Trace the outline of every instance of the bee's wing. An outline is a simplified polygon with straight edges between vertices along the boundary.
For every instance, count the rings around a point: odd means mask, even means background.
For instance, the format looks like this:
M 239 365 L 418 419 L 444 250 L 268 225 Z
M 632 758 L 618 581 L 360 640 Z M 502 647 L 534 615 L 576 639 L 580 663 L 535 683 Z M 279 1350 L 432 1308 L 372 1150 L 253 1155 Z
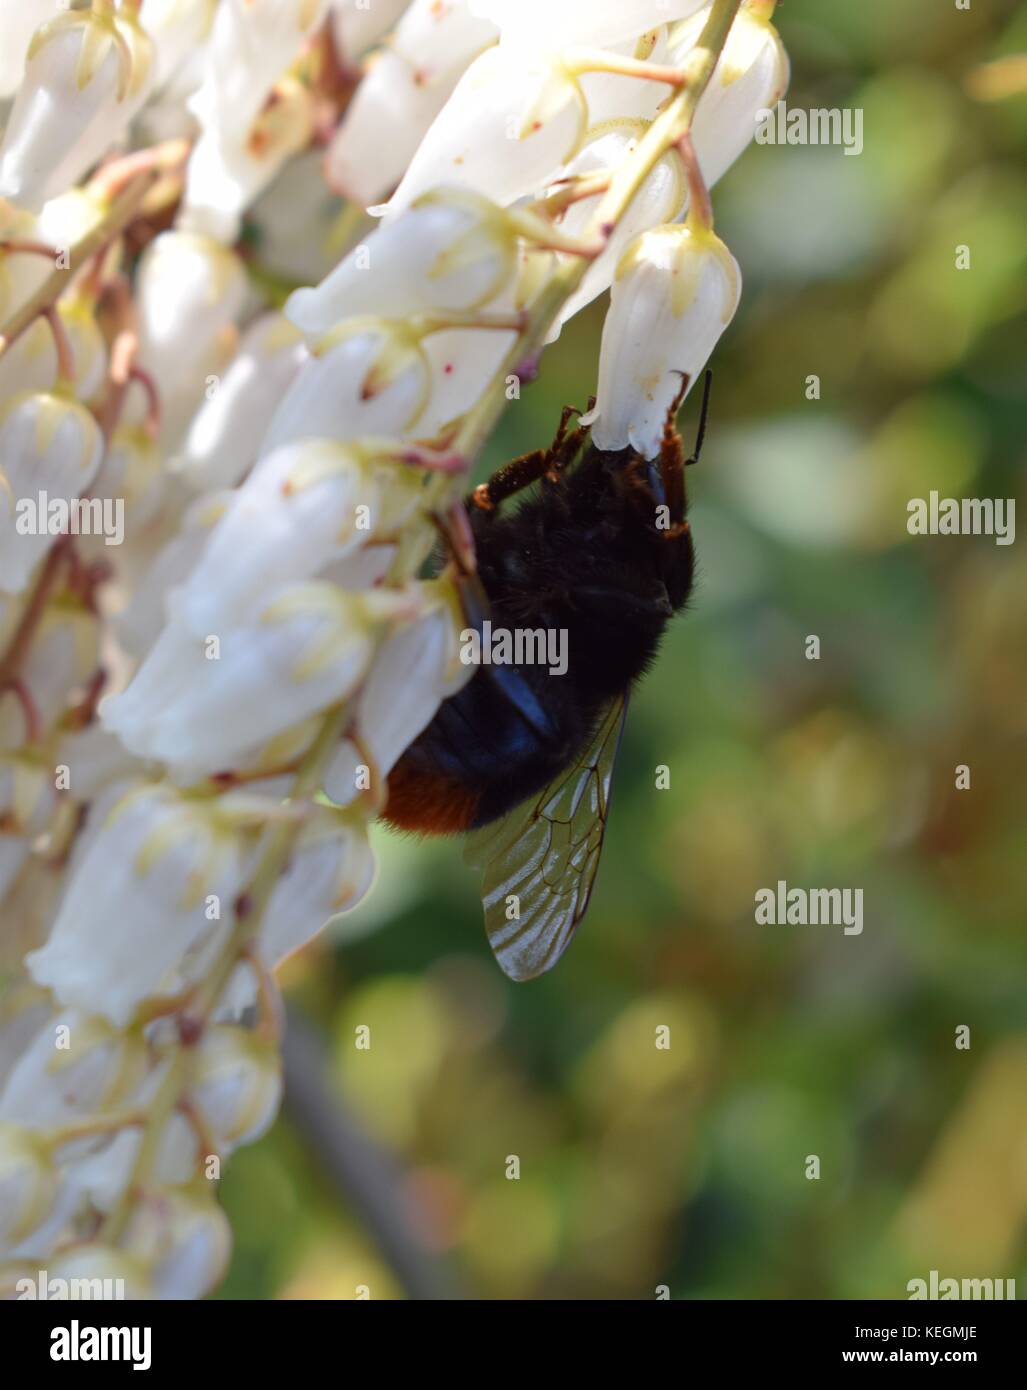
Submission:
M 599 860 L 606 825 L 612 774 L 627 709 L 626 695 L 615 700 L 605 712 L 594 735 L 572 767 L 562 773 L 538 795 L 468 837 L 465 861 L 483 869 L 482 894 L 486 932 L 499 965 L 510 978 L 521 981 L 536 977 L 552 967 L 565 950 L 586 911 Z M 508 916 L 511 896 L 516 896 L 517 916 Z

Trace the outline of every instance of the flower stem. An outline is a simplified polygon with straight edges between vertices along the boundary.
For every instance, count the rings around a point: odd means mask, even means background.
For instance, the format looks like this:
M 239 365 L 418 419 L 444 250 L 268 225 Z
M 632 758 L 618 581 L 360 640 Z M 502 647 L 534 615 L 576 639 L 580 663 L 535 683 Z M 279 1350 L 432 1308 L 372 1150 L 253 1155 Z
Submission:
M 709 190 L 701 170 L 690 133 L 686 131 L 677 142 L 677 149 L 684 165 L 689 191 L 689 211 L 687 223 L 691 230 L 712 231 L 714 223 L 713 209 Z
M 130 181 L 111 203 L 104 216 L 70 249 L 67 265 L 56 269 L 22 307 L 16 311 L 0 330 L 0 358 L 20 338 L 25 331 L 59 299 L 78 270 L 121 232 L 135 216 L 147 195 L 160 178 L 159 171 L 149 170 Z
M 50 549 L 36 579 L 32 592 L 9 644 L 0 657 L 0 688 L 7 688 L 18 675 L 21 664 L 27 654 L 50 599 L 59 581 L 61 570 L 70 551 L 72 538 L 66 534 L 56 540 Z
M 46 320 L 53 338 L 57 357 L 57 389 L 70 389 L 73 385 L 75 377 L 75 366 L 74 353 L 65 326 L 55 305 L 51 304 L 43 312 L 42 317 Z

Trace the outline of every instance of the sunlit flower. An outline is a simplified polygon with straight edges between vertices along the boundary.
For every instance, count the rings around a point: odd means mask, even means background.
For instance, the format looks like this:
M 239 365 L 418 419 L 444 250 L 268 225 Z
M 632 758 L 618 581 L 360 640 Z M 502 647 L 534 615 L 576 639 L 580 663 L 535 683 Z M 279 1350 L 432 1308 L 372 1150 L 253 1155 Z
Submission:
M 47 200 L 61 194 L 91 168 L 120 135 L 145 101 L 152 67 L 152 44 L 130 11 L 115 12 L 112 4 L 81 11 L 66 11 L 37 31 L 30 46 L 25 71 L 0 145 L 0 195 L 36 212 Z
M 204 54 L 204 82 L 193 103 L 205 127 L 218 129 L 226 138 L 244 139 L 274 86 L 293 61 L 307 38 L 323 20 L 329 0 L 221 0 Z
M 285 446 L 262 459 L 214 528 L 204 553 L 175 602 L 176 616 L 200 638 L 211 632 L 227 632 L 236 623 L 248 620 L 271 587 L 318 577 L 359 548 L 406 525 L 423 497 L 426 475 L 381 458 L 373 445 L 344 445 L 312 439 Z
M 790 72 L 789 60 L 777 30 L 768 19 L 743 7 L 739 13 L 711 81 L 700 100 L 692 125 L 692 138 L 707 186 L 714 185 L 754 139 L 761 110 L 774 106 L 787 90 Z M 671 59 L 680 63 L 693 47 L 702 30 L 704 17 L 701 13 L 679 27 L 671 40 Z
M 333 186 L 350 199 L 366 205 L 376 202 L 398 184 L 431 123 L 446 103 L 469 63 L 497 38 L 494 24 L 473 14 L 467 0 L 416 0 L 408 7 L 385 48 L 370 59 L 370 67 L 338 129 L 326 158 L 326 172 Z
M 580 147 L 588 126 L 588 108 L 577 77 L 558 60 L 496 46 L 487 50 L 471 64 L 418 148 L 399 187 L 388 204 L 386 217 L 394 220 L 429 189 L 450 184 L 470 188 L 503 204 L 539 190 Z M 497 148 L 504 151 L 502 159 L 496 157 Z
M 119 800 L 74 871 L 47 943 L 26 959 L 32 978 L 50 988 L 61 1003 L 101 1014 L 116 1025 L 125 1026 L 143 1001 L 157 994 L 174 993 L 183 987 L 182 963 L 191 948 L 228 930 L 232 904 L 243 883 L 245 862 L 232 820 L 221 815 L 218 803 L 189 802 L 163 786 L 143 786 Z
M 211 1194 L 191 1188 L 162 1187 L 147 1191 L 135 1208 L 125 1235 L 124 1246 L 126 1252 L 146 1273 L 148 1292 L 158 1299 L 188 1300 L 201 1298 L 215 1288 L 224 1276 L 231 1252 L 231 1231 L 226 1216 Z
M 436 311 L 467 311 L 485 306 L 498 295 L 513 277 L 518 251 L 518 230 L 512 221 L 493 203 L 466 189 L 436 190 L 418 199 L 405 215 L 376 229 L 368 239 L 355 248 L 317 288 L 295 291 L 286 305 L 286 315 L 306 334 L 315 338 L 328 332 L 347 317 L 366 314 L 386 315 Z
M 430 386 L 429 366 L 418 337 L 401 322 L 369 318 L 349 319 L 319 341 L 284 396 L 262 443 L 261 454 L 265 456 L 286 444 L 305 438 L 324 438 L 343 442 L 367 436 L 409 436 L 426 407 Z
M 626 253 L 619 268 L 603 333 L 596 408 L 593 414 L 593 440 L 600 449 L 614 451 L 630 446 L 647 459 L 657 454 L 668 409 L 680 389 L 683 373 L 694 383 L 735 312 L 740 297 L 741 279 L 738 264 L 715 234 L 681 225 L 658 228 L 642 235 Z
M 218 382 L 212 386 L 192 423 L 176 467 L 191 487 L 204 492 L 238 485 L 256 460 L 263 440 L 279 402 L 308 355 L 298 330 L 279 314 L 273 313 L 258 317 L 242 336 L 237 353 Z
M 237 255 L 214 239 L 197 233 L 170 230 L 157 237 L 142 257 L 136 284 L 140 340 L 139 361 L 160 384 L 165 438 L 172 445 L 180 436 L 210 386 L 229 361 L 235 346 L 235 323 L 241 311 L 246 291 L 246 273 Z
M 144 661 L 128 690 L 103 705 L 103 722 L 137 755 L 161 760 L 198 776 L 230 769 L 269 740 L 352 693 L 370 666 L 380 636 L 392 623 L 417 616 L 419 600 L 414 592 L 392 591 L 348 592 L 326 582 L 287 585 L 264 594 L 254 614 L 204 638 L 196 637 L 179 619 L 169 622 Z

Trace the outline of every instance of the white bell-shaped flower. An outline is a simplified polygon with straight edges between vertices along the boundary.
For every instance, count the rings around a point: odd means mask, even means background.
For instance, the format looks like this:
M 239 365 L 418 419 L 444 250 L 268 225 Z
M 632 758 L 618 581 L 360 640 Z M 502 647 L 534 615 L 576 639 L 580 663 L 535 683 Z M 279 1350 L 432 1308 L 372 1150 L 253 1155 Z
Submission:
M 280 403 L 262 444 L 262 457 L 287 444 L 303 438 L 323 438 L 344 441 L 371 436 L 408 437 L 425 409 L 430 385 L 430 369 L 419 339 L 399 321 L 358 318 L 347 321 L 319 342 Z
M 761 14 L 743 7 L 738 13 L 712 77 L 699 102 L 692 121 L 691 137 L 708 188 L 717 182 L 754 139 L 760 111 L 774 106 L 787 90 L 790 73 L 789 57 L 773 24 Z M 671 61 L 681 63 L 698 40 L 706 18 L 701 13 L 679 27 L 671 37 Z
M 452 184 L 471 188 L 503 205 L 527 194 L 539 192 L 563 164 L 573 157 L 582 143 L 588 124 L 587 104 L 578 79 L 556 59 L 500 45 L 487 50 L 471 64 L 420 145 L 384 214 L 393 221 L 429 189 Z
M 375 875 L 375 859 L 363 823 L 343 823 L 333 815 L 317 819 L 302 831 L 288 868 L 273 890 L 261 927 L 259 939 L 260 953 L 269 966 L 275 967 L 319 933 L 331 917 L 354 908 L 369 892 Z
M 400 317 L 410 313 L 465 312 L 484 307 L 506 287 L 514 275 L 518 252 L 518 233 L 503 209 L 467 189 L 439 189 L 423 196 L 402 216 L 377 228 L 365 241 L 353 249 L 318 287 L 296 290 L 285 305 L 286 316 L 307 335 L 318 339 L 349 316 L 371 314 Z
M 40 1136 L 25 1127 L 0 1121 L 0 1257 L 7 1255 L 46 1218 L 56 1195 L 57 1176 L 50 1148 Z
M 124 1250 L 146 1269 L 153 1296 L 159 1299 L 194 1300 L 202 1298 L 219 1284 L 226 1273 L 232 1246 L 231 1227 L 223 1210 L 211 1193 L 193 1188 L 159 1188 L 147 1190 L 133 1207 L 123 1242 Z
M 516 333 L 510 330 L 458 328 L 433 333 L 424 340 L 424 349 L 431 373 L 427 405 L 417 424 L 419 436 L 430 438 L 460 417 L 478 401 L 486 387 L 499 370 L 516 339 Z
M 61 390 L 51 392 L 20 394 L 0 410 L 0 590 L 19 592 L 27 585 L 37 565 L 60 534 L 69 530 L 70 504 L 87 490 L 99 467 L 103 448 L 102 434 L 93 416 Z
M 269 1128 L 277 1112 L 281 1098 L 281 1065 L 277 1045 L 242 1027 L 222 1025 L 207 1029 L 196 1052 L 189 1097 L 214 1140 L 221 1145 L 235 1145 L 252 1142 Z
M 56 7 L 54 0 L 6 0 L 0 7 L 0 100 L 13 96 L 22 81 L 29 49 L 35 30 L 54 18 Z
M 666 415 L 686 373 L 693 385 L 735 312 L 740 297 L 741 277 L 737 263 L 713 231 L 678 224 L 647 231 L 629 249 L 619 267 L 603 332 L 596 410 L 591 414 L 593 443 L 601 450 L 616 451 L 630 446 L 646 459 L 658 454 Z
M 102 465 L 90 489 L 90 497 L 123 504 L 123 519 L 125 530 L 145 527 L 157 514 L 166 491 L 166 477 L 160 452 L 152 436 L 141 426 L 124 424 L 114 432 Z M 100 539 L 97 552 L 103 549 L 104 542 Z
M 272 587 L 314 578 L 383 531 L 390 530 L 395 519 L 406 519 L 422 495 L 426 474 L 378 460 L 366 445 L 342 445 L 324 440 L 305 440 L 284 447 L 262 459 L 235 497 L 222 520 L 216 525 L 203 555 L 175 602 L 176 616 L 199 638 L 249 620 Z
M 139 363 L 160 384 L 163 422 L 162 439 L 172 444 L 196 411 L 212 381 L 216 381 L 234 349 L 235 323 L 245 303 L 247 279 L 243 265 L 233 252 L 208 236 L 176 230 L 162 233 L 148 247 L 140 263 L 136 284 L 140 337 Z
M 152 38 L 155 47 L 153 90 L 159 92 L 191 55 L 196 54 L 210 34 L 216 6 L 209 0 L 145 0 L 143 15 L 146 30 Z
M 396 188 L 424 136 L 449 97 L 457 79 L 450 85 L 420 86 L 410 65 L 391 49 L 385 49 L 373 56 L 371 69 L 360 82 L 324 158 L 324 175 L 333 191 L 358 206 L 376 205 Z
M 492 21 L 477 14 L 469 0 L 411 0 L 387 41 L 388 45 L 410 63 L 417 71 L 422 83 L 431 84 L 458 65 L 462 71 L 470 60 L 496 41 L 499 35 L 498 28 Z
M 467 0 L 413 0 L 383 50 L 371 58 L 369 68 L 341 122 L 325 160 L 326 175 L 334 188 L 351 200 L 365 205 L 376 202 L 396 187 L 433 120 L 441 110 L 471 61 L 498 37 L 494 24 L 472 14 Z
M 100 705 L 103 723 L 140 757 L 160 759 L 186 775 L 211 775 L 230 769 L 275 737 L 349 695 L 364 676 L 387 625 L 417 616 L 417 592 L 344 593 L 331 584 L 313 582 L 270 591 L 254 618 L 203 640 L 195 637 L 180 621 L 172 620 L 158 639 L 126 691 Z
M 128 1024 L 141 1003 L 152 996 L 175 992 L 181 987 L 180 968 L 187 953 L 201 942 L 223 937 L 231 921 L 231 905 L 243 885 L 244 861 L 236 828 L 219 814 L 219 804 L 180 797 L 169 786 L 145 785 L 120 799 L 74 868 L 47 942 L 25 959 L 33 980 L 48 987 L 62 1004 L 98 1012 L 121 1028 Z
M 277 82 L 297 57 L 305 41 L 320 26 L 327 9 L 327 0 L 222 0 L 218 7 L 212 31 L 206 47 L 203 83 L 192 104 L 204 127 L 218 129 L 225 136 L 244 140 L 250 127 Z
M 95 305 L 74 294 L 58 302 L 57 311 L 71 350 L 75 373 L 68 384 L 79 400 L 88 401 L 95 397 L 105 378 L 107 366 L 107 348 L 95 315 Z M 57 384 L 59 373 L 58 357 L 52 329 L 41 317 L 33 323 L 0 359 L 0 402 L 22 392 L 49 391 Z
M 295 79 L 279 82 L 267 106 L 259 113 L 245 135 L 213 125 L 205 129 L 190 154 L 179 227 L 207 234 L 227 244 L 237 240 L 244 212 L 275 177 L 289 157 L 308 147 L 314 127 L 314 100 L 309 88 Z
M 143 1038 L 117 1030 L 105 1019 L 71 1009 L 50 1017 L 18 1060 L 0 1096 L 0 1120 L 27 1125 L 37 1129 L 57 1128 L 82 1118 L 121 1106 L 141 1082 L 147 1067 L 147 1050 Z
M 565 303 L 549 341 L 558 337 L 561 326 L 611 286 L 619 263 L 628 245 L 645 230 L 676 220 L 682 211 L 688 193 L 680 158 L 672 151 L 657 163 L 615 228 L 603 253 L 590 265 L 582 282 Z M 617 166 L 632 153 L 647 129 L 645 122 L 634 120 L 608 122 L 599 136 L 588 143 L 566 169 L 566 176 L 585 175 Z M 571 205 L 561 224 L 561 229 L 571 235 L 583 234 L 598 206 L 600 194 Z
M 13 690 L 0 692 L 0 748 L 12 750 L 49 734 L 67 710 L 72 691 L 86 684 L 96 671 L 99 663 L 100 620 L 88 608 L 64 601 L 48 604 L 36 630 L 34 639 L 20 666 L 20 684 L 30 706 L 35 727 L 30 727 L 29 711 Z
M 68 190 L 105 154 L 144 103 L 148 91 L 152 64 L 152 44 L 130 11 L 115 11 L 111 0 L 87 10 L 66 11 L 36 31 L 29 50 L 24 76 L 9 117 L 0 149 L 0 196 L 36 212 L 46 201 Z
M 148 551 L 141 557 L 145 564 L 128 605 L 113 621 L 120 643 L 132 656 L 141 657 L 158 638 L 167 621 L 169 595 L 186 580 L 195 567 L 214 527 L 221 519 L 233 499 L 233 493 L 221 492 L 199 497 L 184 511 L 178 531 L 153 555 Z
M 193 488 L 206 492 L 236 486 L 252 468 L 281 397 L 292 383 L 308 355 L 298 330 L 277 312 L 259 316 L 243 335 L 237 354 L 196 415 L 175 468 Z
M 81 1203 L 85 1201 L 100 1214 L 110 1213 L 124 1197 L 143 1138 L 140 1128 L 133 1126 L 118 1131 L 105 1141 L 77 1142 L 61 1154 L 61 1166 L 66 1179 L 62 1193 L 69 1190 Z M 181 1112 L 172 1114 L 162 1128 L 149 1174 L 153 1186 L 184 1184 L 195 1178 L 206 1155 L 201 1153 L 196 1129 Z M 148 1109 L 172 1059 L 166 1053 L 130 1099 L 127 1107 L 144 1112 Z M 159 1027 L 159 1022 L 148 1030 L 152 1035 Z

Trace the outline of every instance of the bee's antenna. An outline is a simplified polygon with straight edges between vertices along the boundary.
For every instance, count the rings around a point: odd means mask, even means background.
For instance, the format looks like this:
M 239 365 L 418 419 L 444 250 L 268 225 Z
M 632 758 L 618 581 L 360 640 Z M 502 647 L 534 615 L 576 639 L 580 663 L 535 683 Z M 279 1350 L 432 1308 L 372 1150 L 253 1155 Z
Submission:
M 686 465 L 695 465 L 699 460 L 707 431 L 709 407 L 713 374 L 712 370 L 707 370 L 705 374 L 703 395 L 695 448 L 692 456 L 686 460 Z

